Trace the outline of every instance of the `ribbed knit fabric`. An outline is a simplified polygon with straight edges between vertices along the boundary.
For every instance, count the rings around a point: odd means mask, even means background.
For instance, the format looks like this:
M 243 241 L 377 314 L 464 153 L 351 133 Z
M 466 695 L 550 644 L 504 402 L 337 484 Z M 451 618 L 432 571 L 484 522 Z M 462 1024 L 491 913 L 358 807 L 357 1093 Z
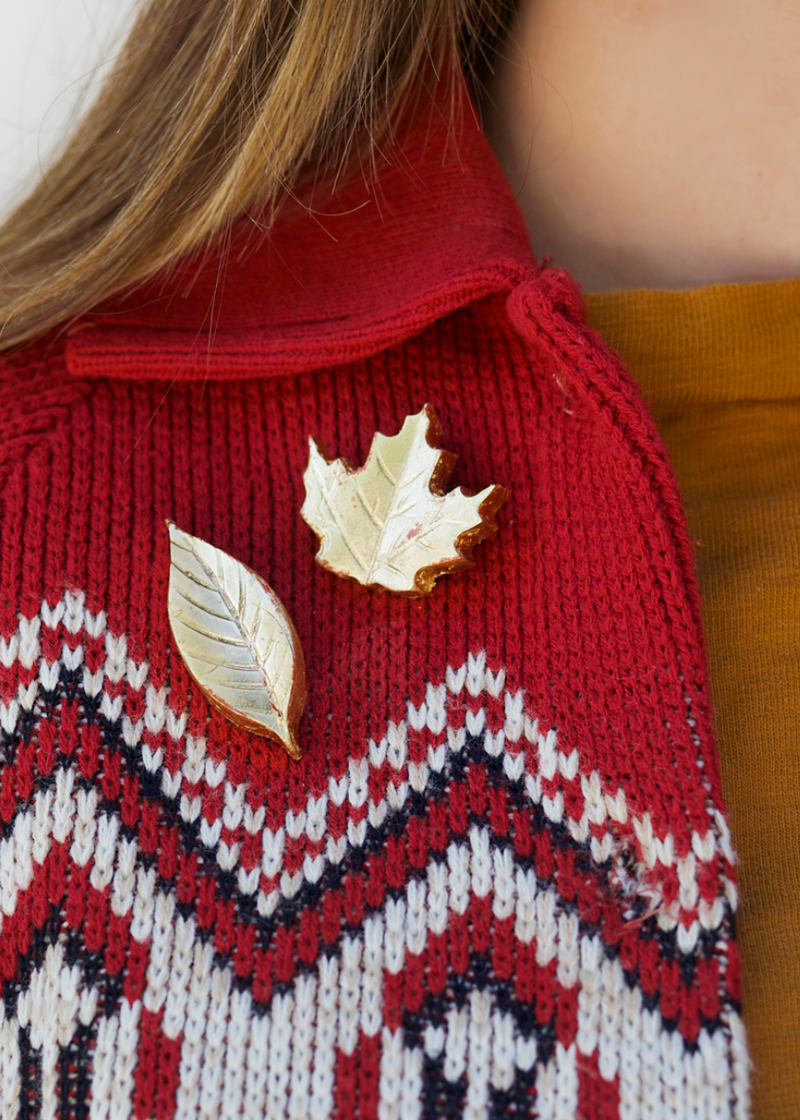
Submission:
M 269 241 L 232 256 L 223 286 L 214 259 L 187 268 L 0 365 L 4 410 L 0 423 L 0 724 L 5 762 L 1 779 L 0 1092 L 7 1117 L 507 1117 L 745 1117 L 748 1067 L 739 1009 L 739 963 L 731 931 L 737 891 L 713 744 L 691 553 L 671 471 L 647 413 L 621 364 L 586 327 L 579 294 L 563 272 L 535 268 L 516 207 L 484 141 L 468 120 L 454 138 L 424 112 L 375 191 L 357 182 L 335 199 L 330 219 L 287 213 Z M 337 578 L 314 564 L 315 540 L 299 516 L 309 434 L 335 455 L 362 462 L 375 430 L 391 434 L 427 401 L 440 413 L 446 447 L 459 455 L 454 485 L 504 484 L 512 495 L 472 571 L 442 578 L 431 598 L 410 601 Z M 248 736 L 214 713 L 190 681 L 168 634 L 166 517 L 250 565 L 275 588 L 294 620 L 307 661 L 310 694 L 295 765 L 277 747 L 260 766 Z
M 800 280 L 770 283 L 719 285 L 687 292 L 626 292 L 586 297 L 591 321 L 623 355 L 648 401 L 675 466 L 696 548 L 704 620 L 708 635 L 711 687 L 723 783 L 734 840 L 740 855 L 741 906 L 738 927 L 745 977 L 745 1017 L 754 1065 L 753 1110 L 758 1120 L 794 1120 L 800 1113 L 800 866 L 795 856 L 800 849 L 800 365 Z

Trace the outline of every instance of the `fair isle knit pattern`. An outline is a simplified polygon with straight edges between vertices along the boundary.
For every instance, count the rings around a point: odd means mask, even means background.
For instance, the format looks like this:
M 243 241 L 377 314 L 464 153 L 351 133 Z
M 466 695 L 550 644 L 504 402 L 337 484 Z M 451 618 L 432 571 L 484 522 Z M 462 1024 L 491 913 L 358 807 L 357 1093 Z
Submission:
M 53 609 L 44 608 L 0 647 L 3 667 L 19 677 L 18 697 L 0 710 L 7 743 L 24 723 L 81 708 L 85 720 L 16 764 L 17 788 L 30 791 L 11 814 L 2 846 L 4 1020 L 2 1024 L 2 1089 L 5 1114 L 26 1116 L 37 1098 L 43 1115 L 81 1115 L 78 1101 L 90 1098 L 89 1116 L 160 1114 L 169 1099 L 175 1115 L 326 1117 L 335 1114 L 507 1116 L 537 1101 L 537 1116 L 605 1115 L 615 1096 L 627 1113 L 725 1116 L 730 1077 L 741 1081 L 747 1063 L 731 989 L 738 983 L 724 937 L 735 888 L 723 875 L 721 896 L 708 889 L 708 865 L 732 860 L 725 824 L 717 813 L 684 859 L 676 858 L 671 836 L 657 842 L 647 821 L 629 814 L 623 789 L 605 792 L 600 774 L 580 775 L 577 755 L 559 752 L 556 732 L 540 728 L 480 654 L 427 690 L 425 701 L 352 756 L 345 773 L 281 820 L 262 789 L 228 779 L 224 757 L 214 760 L 204 738 L 187 733 L 189 716 L 148 682 L 147 666 L 126 656 L 126 640 L 84 609 L 83 596 L 70 594 Z M 139 758 L 145 799 L 138 828 L 119 797 L 119 774 L 130 757 Z M 652 870 L 676 870 L 679 890 L 671 902 L 659 894 Z M 94 787 L 100 742 L 122 762 Z M 163 818 L 161 838 L 144 828 L 146 807 Z M 267 928 L 274 947 L 258 951 L 252 932 Z M 582 1071 L 591 1069 L 608 1087 L 604 1100 Z M 658 958 L 668 945 L 674 967 L 659 974 Z M 681 979 L 688 968 L 698 977 L 694 988 Z
M 245 1117 L 251 1120 L 479 1120 L 746 1120 L 748 1062 L 740 1017 L 735 872 L 716 765 L 690 552 L 671 472 L 637 392 L 616 359 L 584 325 L 580 298 L 567 276 L 532 264 L 518 216 L 480 135 L 464 131 L 456 158 L 445 162 L 425 122 L 423 154 L 409 141 L 409 166 L 382 179 L 381 210 L 364 204 L 357 185 L 336 202 L 335 237 L 300 213 L 266 245 L 234 258 L 222 298 L 216 265 L 194 266 L 0 365 L 0 806 L 0 1111 L 7 1120 Z M 309 434 L 329 453 L 360 464 L 377 429 L 391 435 L 428 401 L 443 420 L 443 445 L 460 456 L 454 481 L 475 491 L 494 481 L 511 490 L 497 536 L 479 546 L 474 569 L 444 578 L 429 598 L 412 601 L 335 577 L 314 563 L 315 540 L 300 516 Z M 195 688 L 168 634 L 166 517 L 252 567 L 275 589 L 294 621 L 307 662 L 310 700 L 300 727 L 301 762 L 226 722 Z M 209 334 L 206 313 L 215 298 L 219 317 Z M 326 300 L 313 287 L 326 270 Z
M 345 775 L 269 828 L 262 791 L 227 779 L 225 760 L 210 757 L 206 740 L 187 734 L 188 716 L 148 683 L 147 668 L 126 657 L 126 642 L 83 609 L 82 596 L 70 595 L 23 626 L 0 650 L 3 666 L 20 676 L 19 697 L 0 711 L 8 736 L 35 713 L 81 707 L 90 716 L 61 750 L 40 751 L 16 770 L 32 795 L 13 813 L 2 848 L 4 980 L 18 976 L 2 1027 L 2 1091 L 6 1115 L 27 1115 L 32 1096 L 44 1115 L 77 1115 L 89 1089 L 89 1116 L 158 1113 L 170 1099 L 175 1115 L 327 1117 L 338 1114 L 507 1116 L 537 1101 L 537 1116 L 607 1115 L 615 1096 L 626 1114 L 725 1116 L 730 1077 L 742 1082 L 747 1061 L 732 990 L 738 982 L 723 936 L 735 887 L 723 876 L 721 897 L 702 887 L 711 862 L 732 860 L 725 824 L 718 814 L 684 859 L 627 810 L 624 791 L 604 792 L 600 774 L 579 775 L 578 758 L 561 754 L 554 731 L 543 732 L 480 654 L 427 690 L 425 701 L 351 758 Z M 114 808 L 113 782 L 90 786 L 100 738 L 126 757 L 141 755 L 143 783 L 171 829 L 201 861 L 178 860 L 176 843 L 157 847 Z M 679 888 L 672 903 L 660 896 L 649 872 L 675 866 Z M 259 953 L 249 930 L 272 926 L 274 950 Z M 93 672 L 83 661 L 91 640 L 106 655 Z M 667 945 L 675 967 L 658 978 L 657 958 Z M 611 887 L 619 906 L 600 906 L 598 886 Z M 681 983 L 678 961 L 698 976 L 695 988 Z M 604 1099 L 583 1071 L 592 1069 L 609 1088 Z M 131 695 L 138 697 L 139 719 L 122 714 Z M 427 836 L 417 802 L 436 823 Z M 27 958 L 21 971 L 9 951 L 13 944 Z M 123 952 L 136 964 L 123 979 Z M 643 859 L 630 859 L 634 835 Z M 66 922 L 52 920 L 63 904 Z M 203 897 L 199 913 L 188 900 Z

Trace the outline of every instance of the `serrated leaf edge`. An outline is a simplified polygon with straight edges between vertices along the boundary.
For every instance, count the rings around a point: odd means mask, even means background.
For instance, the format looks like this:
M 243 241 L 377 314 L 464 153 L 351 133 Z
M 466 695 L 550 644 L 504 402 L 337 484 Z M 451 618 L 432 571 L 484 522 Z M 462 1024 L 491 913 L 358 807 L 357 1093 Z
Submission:
M 353 467 L 342 458 L 328 459 L 313 437 L 309 435 L 309 460 L 304 476 L 306 495 L 300 514 L 321 542 L 315 559 L 320 565 L 335 574 L 370 587 L 380 587 L 393 593 L 412 597 L 430 594 L 441 576 L 471 567 L 474 563 L 472 553 L 476 545 L 498 531 L 495 515 L 507 500 L 510 493 L 501 485 L 493 484 L 473 496 L 463 486 L 446 494 L 444 490 L 458 457 L 437 445 L 443 431 L 434 408 L 427 403 L 420 412 L 406 417 L 396 436 L 387 436 L 379 431 L 374 434 L 366 460 L 361 467 Z M 413 589 L 400 591 L 377 580 L 372 582 L 368 575 L 386 565 L 377 565 L 374 554 L 368 566 L 344 529 L 335 502 L 331 501 L 330 493 L 338 481 L 355 477 L 369 469 L 374 455 L 383 476 L 395 486 L 399 485 L 380 461 L 379 452 L 380 442 L 400 437 L 407 424 L 423 417 L 427 420 L 424 437 L 427 447 L 436 454 L 426 486 L 432 497 L 444 503 L 457 496 L 464 500 L 475 501 L 476 520 L 453 540 L 454 556 L 445 557 L 433 564 L 416 569 Z M 342 540 L 364 575 L 363 579 L 328 562 L 329 527 L 313 516 L 308 476 L 311 471 L 316 474 L 322 499 L 331 513 L 331 525 L 337 529 Z M 367 513 L 368 505 L 359 489 L 358 494 Z

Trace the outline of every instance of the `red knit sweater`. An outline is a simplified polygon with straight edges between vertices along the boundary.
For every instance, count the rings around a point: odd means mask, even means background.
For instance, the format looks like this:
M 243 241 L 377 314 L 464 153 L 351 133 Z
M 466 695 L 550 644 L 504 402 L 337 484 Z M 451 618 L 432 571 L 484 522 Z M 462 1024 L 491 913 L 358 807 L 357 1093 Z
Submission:
M 0 791 L 0 1097 L 4 1117 L 340 1117 L 743 1118 L 747 1110 L 747 1061 L 739 1010 L 739 966 L 731 929 L 737 893 L 716 765 L 690 550 L 672 472 L 636 389 L 617 359 L 586 326 L 579 292 L 563 271 L 537 267 L 507 185 L 472 120 L 455 130 L 423 111 L 372 185 L 354 180 L 321 214 L 287 210 L 268 238 L 235 229 L 231 242 L 0 364 L 0 743 L 3 761 Z M 316 539 L 300 517 L 309 434 L 333 454 L 361 464 L 376 431 L 392 434 L 427 401 L 439 412 L 445 447 L 459 455 L 453 484 L 509 488 L 497 535 L 477 548 L 474 569 L 442 578 L 429 598 L 412 601 L 336 577 L 314 563 Z M 254 568 L 278 593 L 294 621 L 307 662 L 309 690 L 298 764 L 228 723 L 191 682 L 168 631 L 168 518 Z

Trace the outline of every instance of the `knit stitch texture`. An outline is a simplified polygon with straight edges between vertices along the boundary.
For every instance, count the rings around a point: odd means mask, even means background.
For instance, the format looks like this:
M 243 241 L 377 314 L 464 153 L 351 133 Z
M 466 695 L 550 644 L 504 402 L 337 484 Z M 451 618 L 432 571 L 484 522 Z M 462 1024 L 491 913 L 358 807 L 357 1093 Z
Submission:
M 733 933 L 735 873 L 717 773 L 690 550 L 672 473 L 631 379 L 585 322 L 580 295 L 564 273 L 535 265 L 515 206 L 482 137 L 468 120 L 455 139 L 423 113 L 402 140 L 403 155 L 372 184 L 351 183 L 325 218 L 289 211 L 267 241 L 235 240 L 222 285 L 218 257 L 195 261 L 0 364 L 4 409 L 0 421 L 0 980 L 0 1098 L 4 1118 L 351 1117 L 736 1118 L 747 1116 L 747 1055 L 739 1013 L 739 969 Z M 439 412 L 445 447 L 459 455 L 453 483 L 477 490 L 494 481 L 511 490 L 497 535 L 477 549 L 474 569 L 442 579 L 429 599 L 410 600 L 335 577 L 314 564 L 315 539 L 300 517 L 309 434 L 335 456 L 362 463 L 376 430 L 392 434 L 428 401 Z M 293 618 L 305 654 L 310 689 L 298 764 L 226 722 L 194 687 L 168 633 L 166 517 L 252 567 L 274 588 Z

